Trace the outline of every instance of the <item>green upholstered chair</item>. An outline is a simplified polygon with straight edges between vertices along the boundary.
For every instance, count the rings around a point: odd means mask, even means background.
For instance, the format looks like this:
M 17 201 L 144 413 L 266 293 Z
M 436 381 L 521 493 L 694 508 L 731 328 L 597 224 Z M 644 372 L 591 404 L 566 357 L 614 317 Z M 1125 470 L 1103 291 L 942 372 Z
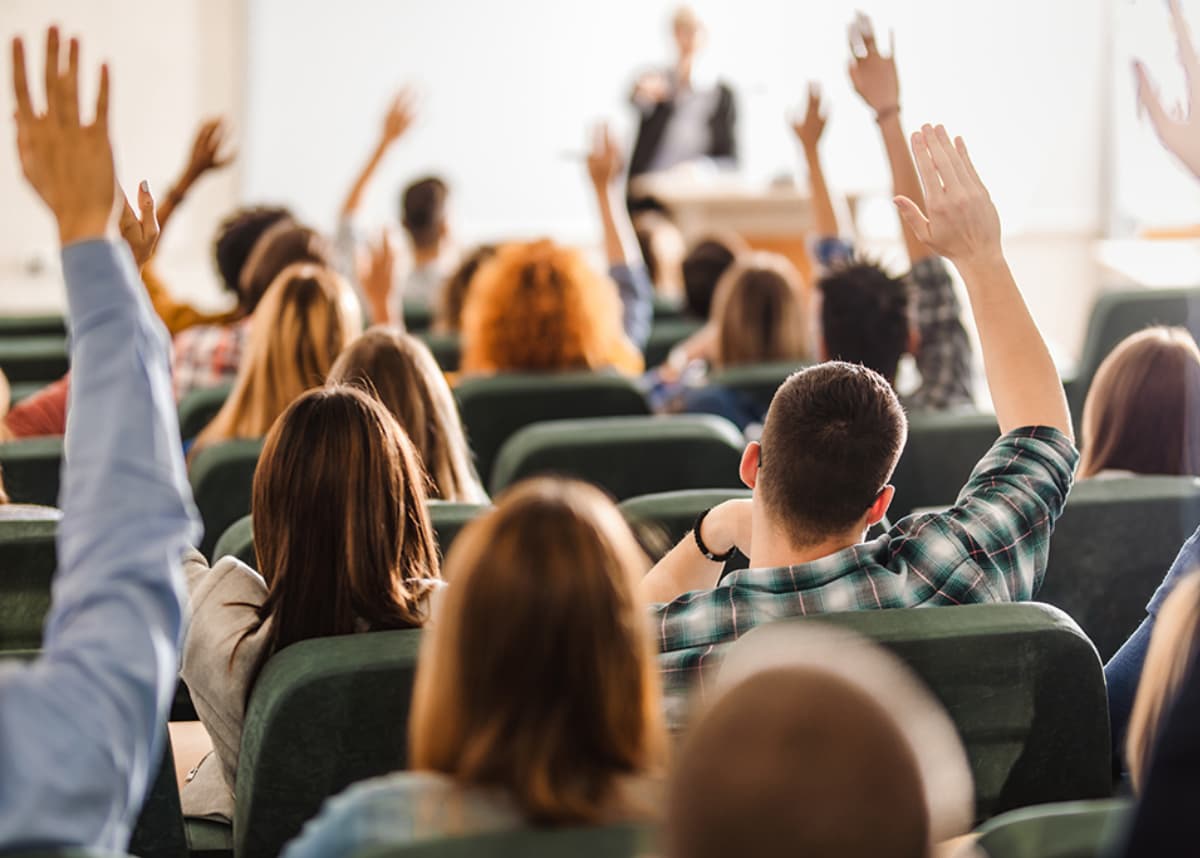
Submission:
M 681 298 L 664 295 L 656 292 L 653 299 L 653 319 L 660 323 L 670 320 L 684 319 L 687 311 Z
M 784 362 L 746 365 L 730 367 L 719 371 L 710 376 L 708 382 L 710 386 L 726 388 L 745 394 L 765 410 L 769 405 L 777 389 L 794 373 L 804 368 L 806 364 L 793 361 Z
M 995 415 L 970 412 L 917 412 L 909 415 L 908 439 L 892 479 L 896 494 L 889 511 L 889 517 L 893 522 L 919 508 L 952 506 L 975 466 L 999 436 Z
M 519 430 L 534 423 L 551 420 L 649 414 L 650 410 L 644 396 L 632 380 L 614 373 L 602 372 L 570 372 L 566 373 L 509 374 L 463 379 L 454 390 L 461 416 L 481 476 L 487 481 L 492 472 L 502 445 Z
M 647 342 L 643 350 L 645 365 L 648 369 L 656 367 L 666 362 L 671 350 L 703 327 L 704 322 L 690 318 L 680 317 L 673 319 L 656 319 L 653 325 Z
M 403 319 L 406 330 L 412 333 L 423 332 L 429 329 L 433 323 L 434 311 L 432 306 L 425 301 L 405 300 L 402 309 Z
M 189 854 L 169 732 L 165 738 L 162 758 L 155 774 L 130 840 L 129 852 L 141 858 L 188 858 Z
M 637 856 L 658 854 L 653 848 L 654 832 L 649 829 L 630 826 L 611 827 L 526 830 L 424 841 L 402 846 L 372 848 L 361 853 L 356 858 L 633 858 Z
M 69 363 L 67 339 L 64 335 L 38 335 L 34 336 L 0 336 L 0 368 L 11 382 L 43 381 L 48 383 L 59 379 L 68 371 Z
M 522 479 L 541 474 L 569 475 L 594 483 L 619 500 L 656 492 L 704 488 L 741 488 L 739 466 L 744 444 L 741 433 L 727 420 L 709 415 L 675 415 L 667 417 L 619 417 L 553 421 L 530 426 L 517 433 L 504 445 L 493 472 L 492 487 L 494 494 Z
M 198 549 L 210 560 L 217 541 L 229 526 L 250 512 L 254 472 L 263 446 L 263 439 L 240 439 L 212 445 L 197 452 L 189 467 L 189 477 L 195 501 L 204 525 L 204 536 Z
M 1002 814 L 980 827 L 978 846 L 990 858 L 1099 858 L 1106 855 L 1119 838 L 1131 810 L 1131 803 L 1125 799 L 1066 802 L 1025 808 Z
M 58 501 L 63 450 L 63 439 L 59 437 L 42 437 L 17 440 L 0 443 L 0 466 L 6 490 L 12 502 L 56 506 Z
M 56 543 L 57 519 L 21 521 L 11 520 L 0 521 L 0 651 L 35 649 L 41 646 L 44 619 L 50 608 L 51 584 L 57 564 Z
M 481 505 L 430 500 L 428 509 L 440 550 L 444 558 L 457 535 L 465 525 L 490 507 Z M 257 568 L 252 528 L 252 517 L 248 514 L 226 529 L 217 542 L 213 554 L 214 559 L 231 555 L 236 557 L 251 568 Z
M 909 665 L 947 709 L 966 748 L 975 782 L 977 820 L 984 820 L 1006 810 L 1055 801 L 1107 798 L 1112 794 L 1107 698 L 1101 663 L 1092 644 L 1073 621 L 1057 608 L 1035 603 L 922 608 L 818 615 L 782 621 L 796 623 L 824 623 L 854 631 L 878 642 Z
M 1098 297 L 1090 315 L 1086 337 L 1077 372 L 1065 385 L 1073 416 L 1078 425 L 1086 395 L 1098 366 L 1122 339 L 1149 326 L 1158 324 L 1186 327 L 1200 341 L 1200 288 L 1171 288 L 1167 289 L 1137 289 L 1109 292 Z
M 697 489 L 656 493 L 630 498 L 620 503 L 619 507 L 626 520 L 642 538 L 643 544 L 661 542 L 663 547 L 651 544 L 646 547 L 657 549 L 650 552 L 655 560 L 660 559 L 663 553 L 682 539 L 691 529 L 699 513 L 727 500 L 738 498 L 750 498 L 750 490 L 744 489 Z
M 320 808 L 323 802 L 355 782 L 407 767 L 407 721 L 421 631 L 391 631 L 309 640 L 289 646 L 269 660 L 256 682 L 246 713 L 236 783 L 236 808 L 233 826 L 235 851 L 238 858 L 274 858 L 282 848 Z
M 454 334 L 444 334 L 425 331 L 417 335 L 427 346 L 430 350 L 440 368 L 447 373 L 458 371 L 461 363 L 461 345 L 459 337 Z
M 66 324 L 64 316 L 60 314 L 41 314 L 37 315 L 0 316 L 0 338 L 35 336 L 55 336 L 64 337 L 66 333 Z
M 194 439 L 211 421 L 222 408 L 232 389 L 232 383 L 211 388 L 192 391 L 179 403 L 178 412 L 181 438 L 186 441 Z
M 1071 615 L 1094 642 L 1103 660 L 1110 658 L 1145 616 L 1145 608 L 1184 542 L 1200 524 L 1200 479 L 1158 476 L 1083 480 L 1074 486 L 1051 540 L 1047 570 L 1037 599 L 1058 606 Z

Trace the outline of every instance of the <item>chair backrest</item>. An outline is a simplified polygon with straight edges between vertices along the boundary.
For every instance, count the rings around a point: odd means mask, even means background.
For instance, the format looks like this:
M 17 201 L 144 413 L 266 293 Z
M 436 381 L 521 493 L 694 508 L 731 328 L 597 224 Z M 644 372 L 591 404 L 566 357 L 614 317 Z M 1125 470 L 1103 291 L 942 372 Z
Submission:
M 492 478 L 493 495 L 521 479 L 540 474 L 571 475 L 598 485 L 618 500 L 659 492 L 703 488 L 740 488 L 739 466 L 744 444 L 741 433 L 727 420 L 709 415 L 675 415 L 668 417 L 623 417 L 553 421 L 526 427 L 506 443 L 499 456 Z
M 892 479 L 896 494 L 888 514 L 893 521 L 919 508 L 953 505 L 975 466 L 1000 435 L 994 414 L 951 412 L 917 412 L 910 415 L 907 442 Z
M 1073 415 L 1077 421 L 1081 416 L 1084 399 L 1098 366 L 1122 339 L 1149 326 L 1158 324 L 1187 327 L 1200 341 L 1200 288 L 1171 288 L 1167 289 L 1137 289 L 1109 292 L 1098 297 L 1090 315 L 1087 333 L 1077 373 L 1067 388 Z
M 254 473 L 263 445 L 263 439 L 240 439 L 212 445 L 198 451 L 189 468 L 189 477 L 195 501 L 204 525 L 204 533 L 199 549 L 210 560 L 217 541 L 229 526 L 250 512 Z
M 804 368 L 808 364 L 792 361 L 782 362 L 733 366 L 714 373 L 708 380 L 708 384 L 741 392 L 750 398 L 765 411 L 780 386 L 794 373 Z
M 324 801 L 355 782 L 407 767 L 407 725 L 420 636 L 420 630 L 370 633 L 304 641 L 284 649 L 269 660 L 255 684 L 246 713 L 237 776 L 234 827 L 235 853 L 239 858 L 274 858 L 307 820 L 315 816 Z
M 1111 758 L 1106 690 L 1100 659 L 1090 641 L 1067 615 L 1052 606 L 1029 603 L 920 608 L 818 615 L 783 622 L 830 624 L 862 634 L 893 652 L 921 678 L 949 712 L 965 746 L 975 780 L 977 819 L 987 819 L 1005 810 L 1054 801 L 1101 798 L 1111 795 Z
M 977 844 L 989 858 L 1101 858 L 1116 843 L 1132 807 L 1128 799 L 1107 799 L 1103 800 L 1058 803 L 1016 810 L 1000 815 L 981 826 Z
M 125 853 L 119 853 L 82 847 L 59 847 L 55 848 L 9 851 L 0 852 L 1 858 L 132 858 Z
M 444 557 L 460 531 L 472 520 L 491 507 L 487 505 L 449 502 L 431 499 L 428 503 L 428 510 L 440 551 Z M 213 559 L 232 555 L 251 568 L 257 568 L 251 515 L 246 515 L 227 528 L 218 540 L 213 551 Z
M 430 304 L 425 301 L 408 299 L 403 302 L 402 312 L 405 329 L 410 332 L 423 332 L 429 329 L 433 321 L 434 311 Z
M 28 336 L 50 335 L 66 337 L 66 325 L 64 316 L 60 314 L 45 314 L 43 315 L 0 316 L 0 338 L 6 338 Z
M 178 407 L 178 412 L 181 438 L 186 441 L 196 438 L 218 413 L 225 403 L 232 389 L 231 383 L 211 388 L 192 391 L 183 398 Z
M 57 522 L 52 520 L 35 521 L 0 521 L 0 651 L 35 649 L 41 646 L 44 619 L 50 608 L 51 586 L 57 563 L 56 542 Z
M 665 363 L 672 349 L 704 326 L 703 321 L 681 316 L 673 319 L 656 319 L 643 351 L 646 368 L 653 368 Z
M 480 835 L 429 840 L 402 846 L 382 847 L 364 852 L 359 858 L 568 858 L 632 858 L 656 853 L 651 849 L 654 834 L 650 829 L 631 826 L 612 826 L 608 827 L 557 829 L 532 829 Z
M 454 390 L 461 416 L 480 473 L 486 480 L 491 474 L 501 447 L 517 431 L 532 424 L 548 420 L 650 414 L 649 407 L 644 396 L 630 379 L 608 372 L 571 372 L 567 373 L 509 374 L 463 379 Z
M 1047 570 L 1037 599 L 1060 607 L 1074 618 L 1094 642 L 1102 659 L 1108 660 L 1145 617 L 1145 607 L 1165 575 L 1180 547 L 1200 524 L 1200 478 L 1159 476 L 1082 480 L 1074 486 L 1051 538 Z
M 39 437 L 0 443 L 0 465 L 6 490 L 12 502 L 56 506 L 58 501 L 63 453 L 63 439 L 59 437 Z
M 461 361 L 461 345 L 459 337 L 454 334 L 443 334 L 426 331 L 417 335 L 426 344 L 442 371 L 448 373 L 458 371 Z
M 65 335 L 43 335 L 33 335 L 0 337 L 0 368 L 11 382 L 40 381 L 48 383 L 59 380 L 67 371 L 69 366 L 68 344 Z
M 679 542 L 692 528 L 699 513 L 730 499 L 751 497 L 751 490 L 744 489 L 697 489 L 657 493 L 630 498 L 620 503 L 619 507 L 627 522 L 637 530 L 648 528 L 665 540 L 667 550 Z M 654 559 L 660 559 L 662 554 L 656 551 Z

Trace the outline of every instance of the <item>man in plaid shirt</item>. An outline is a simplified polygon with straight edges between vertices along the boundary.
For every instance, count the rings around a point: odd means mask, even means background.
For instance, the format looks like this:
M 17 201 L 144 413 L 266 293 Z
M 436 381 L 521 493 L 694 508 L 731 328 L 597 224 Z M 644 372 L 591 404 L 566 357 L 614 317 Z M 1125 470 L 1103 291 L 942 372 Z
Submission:
M 1069 413 L 1055 366 L 1002 255 L 999 217 L 960 140 L 952 142 L 943 128 L 926 126 L 911 141 L 926 194 L 896 199 L 904 220 L 917 239 L 955 264 L 965 281 L 980 334 L 988 380 L 1002 434 L 975 469 L 952 510 L 906 518 L 872 542 L 862 542 L 868 529 L 883 519 L 895 489 L 888 484 L 906 438 L 903 408 L 887 380 L 864 366 L 832 361 L 797 373 L 782 386 L 771 403 L 760 443 L 749 444 L 739 472 L 753 492 L 752 499 L 727 502 L 700 516 L 695 530 L 650 571 L 641 585 L 643 595 L 652 603 L 671 720 L 680 718 L 682 696 L 724 645 L 758 624 L 785 617 L 831 611 L 1024 600 L 1032 597 L 1044 572 L 1050 535 L 1068 494 L 1077 458 Z M 750 558 L 750 568 L 718 582 L 725 558 L 736 547 Z

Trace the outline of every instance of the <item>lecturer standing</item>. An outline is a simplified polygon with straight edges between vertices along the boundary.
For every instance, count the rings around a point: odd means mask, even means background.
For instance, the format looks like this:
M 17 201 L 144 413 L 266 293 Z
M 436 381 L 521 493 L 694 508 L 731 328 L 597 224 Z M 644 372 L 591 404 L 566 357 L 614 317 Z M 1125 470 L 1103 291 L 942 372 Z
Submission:
M 727 84 L 714 78 L 708 79 L 697 73 L 696 60 L 706 34 L 703 24 L 690 7 L 680 7 L 673 16 L 672 27 L 678 56 L 674 66 L 666 70 L 651 71 L 639 76 L 630 99 L 639 112 L 639 126 L 630 161 L 629 178 L 631 185 L 638 176 L 666 171 L 687 163 L 706 160 L 722 167 L 733 167 L 737 164 L 736 109 L 733 91 Z M 628 197 L 631 210 L 655 207 L 654 202 L 630 190 Z

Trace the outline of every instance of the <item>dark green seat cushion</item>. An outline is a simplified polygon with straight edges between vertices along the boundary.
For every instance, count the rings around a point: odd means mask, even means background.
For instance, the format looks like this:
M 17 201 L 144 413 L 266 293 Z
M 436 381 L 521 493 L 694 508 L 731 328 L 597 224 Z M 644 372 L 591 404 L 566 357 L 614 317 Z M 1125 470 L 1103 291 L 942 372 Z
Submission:
M 1116 843 L 1132 807 L 1128 799 L 1108 799 L 1093 801 L 1056 803 L 1011 811 L 989 821 L 980 828 L 978 845 L 989 858 L 1102 858 Z
M 12 502 L 50 506 L 56 506 L 58 502 L 63 454 L 63 439 L 59 437 L 39 437 L 0 443 L 0 469 L 6 490 Z
M 424 332 L 430 328 L 433 322 L 434 310 L 428 302 L 408 299 L 403 302 L 402 312 L 405 330 L 412 333 Z
M 44 620 L 50 608 L 51 586 L 57 562 L 55 538 L 57 530 L 57 520 L 0 521 L 0 651 L 35 649 L 41 646 Z
M 977 821 L 987 819 L 1003 811 L 1050 802 L 1110 797 L 1112 788 L 1107 700 L 1101 662 L 1087 637 L 1067 615 L 1048 605 L 1025 603 L 852 612 L 786 620 L 791 623 L 825 623 L 854 631 L 882 644 L 912 668 L 948 710 L 966 749 L 975 781 Z
M 243 731 L 236 785 L 235 850 L 239 858 L 275 858 L 282 846 L 299 832 L 304 822 L 316 815 L 322 803 L 354 782 L 406 768 L 409 708 L 421 631 L 392 631 L 309 640 L 288 647 L 269 660 L 259 677 L 250 698 Z
M 454 334 L 435 333 L 431 331 L 424 331 L 417 336 L 426 344 L 442 371 L 446 373 L 458 372 L 461 361 L 461 345 L 459 337 Z
M 542 473 L 572 476 L 600 486 L 618 500 L 653 493 L 688 489 L 741 488 L 739 467 L 744 445 L 742 434 L 727 420 L 708 415 L 676 415 L 659 417 L 623 417 L 555 421 L 528 426 L 503 446 L 492 477 L 493 495 L 520 480 Z
M 895 495 L 888 514 L 893 522 L 919 508 L 952 506 L 975 466 L 1000 435 L 994 414 L 949 411 L 945 412 L 914 412 L 908 416 L 908 439 L 891 481 L 895 488 Z
M 59 379 L 68 371 L 69 363 L 67 338 L 63 335 L 44 335 L 0 336 L 0 368 L 11 382 L 43 381 L 48 383 Z
M 0 316 L 0 338 L 39 336 L 66 336 L 66 323 L 65 318 L 62 314 L 52 313 L 48 314 L 10 316 Z
M 651 412 L 644 396 L 632 380 L 614 373 L 572 372 L 568 373 L 508 374 L 463 379 L 456 387 L 455 393 L 463 423 L 480 474 L 486 479 L 492 474 L 496 459 L 503 444 L 519 430 L 534 423 L 551 420 L 631 415 L 647 415 Z
M 654 848 L 654 833 L 651 829 L 629 826 L 612 827 L 529 830 L 432 840 L 401 846 L 375 848 L 361 853 L 360 858 L 631 858 L 635 856 L 659 854 Z
M 1200 524 L 1200 479 L 1168 476 L 1082 480 L 1074 486 L 1052 537 L 1046 574 L 1037 598 L 1060 607 L 1073 617 L 1094 642 L 1103 660 L 1109 659 L 1146 616 L 1146 605 L 1169 569 L 1181 545 Z
M 189 467 L 189 477 L 195 501 L 204 525 L 204 533 L 199 549 L 205 556 L 211 559 L 218 539 L 230 525 L 250 513 L 254 473 L 263 444 L 263 439 L 241 439 L 213 445 L 197 452 Z
M 765 411 L 780 386 L 794 373 L 805 368 L 806 364 L 793 361 L 778 363 L 752 364 L 727 368 L 712 374 L 708 380 L 709 385 L 728 389 L 745 394 Z
M 646 369 L 651 369 L 665 363 L 672 349 L 702 328 L 704 324 L 702 321 L 684 317 L 655 319 L 643 351 Z
M 196 438 L 222 408 L 232 389 L 232 385 L 227 384 L 211 388 L 195 390 L 186 395 L 179 405 L 178 412 L 181 438 L 186 441 Z

